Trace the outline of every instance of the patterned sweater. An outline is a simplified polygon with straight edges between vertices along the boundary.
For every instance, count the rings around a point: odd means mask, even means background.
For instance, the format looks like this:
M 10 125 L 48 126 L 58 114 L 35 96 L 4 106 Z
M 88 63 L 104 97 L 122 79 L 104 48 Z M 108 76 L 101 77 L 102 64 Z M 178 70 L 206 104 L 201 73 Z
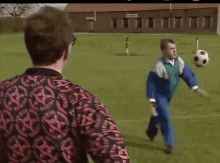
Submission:
M 117 126 L 104 105 L 90 93 L 81 87 L 72 83 L 66 79 L 62 78 L 61 74 L 56 71 L 49 69 L 32 68 L 27 70 L 24 74 L 16 76 L 11 79 L 3 81 L 0 85 L 0 162 L 5 163 L 88 163 L 87 153 L 90 155 L 94 162 L 101 163 L 129 163 L 130 160 L 127 148 L 125 148 L 124 141 Z

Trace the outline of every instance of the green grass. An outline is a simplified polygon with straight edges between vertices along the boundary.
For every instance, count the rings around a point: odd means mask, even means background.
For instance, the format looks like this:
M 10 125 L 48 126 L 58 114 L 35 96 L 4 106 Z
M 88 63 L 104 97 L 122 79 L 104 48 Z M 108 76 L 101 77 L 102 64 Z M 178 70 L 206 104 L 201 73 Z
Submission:
M 132 163 L 205 163 L 209 162 L 216 163 L 220 162 L 220 133 L 219 126 L 220 110 L 219 106 L 220 92 L 220 77 L 218 74 L 220 68 L 219 61 L 220 61 L 219 48 L 220 36 L 214 35 L 168 35 L 114 34 L 76 34 L 77 38 L 77 42 L 72 50 L 71 60 L 63 72 L 63 76 L 80 85 L 90 91 L 106 105 L 112 116 L 115 120 L 124 138 L 130 154 Z M 209 100 L 191 92 L 183 81 L 180 82 L 180 86 L 171 102 L 171 112 L 176 134 L 176 154 L 172 156 L 163 155 L 163 143 L 161 134 L 157 137 L 153 143 L 145 140 L 147 140 L 145 133 L 149 120 L 150 114 L 149 104 L 145 96 L 146 80 L 147 75 L 153 63 L 160 57 L 159 42 L 161 38 L 171 38 L 176 41 L 178 53 L 190 66 L 194 71 L 198 78 L 198 85 L 211 94 L 211 99 Z M 1 72 L 0 77 L 0 81 L 24 72 L 26 68 L 31 66 L 31 61 L 25 48 L 23 35 L 0 35 L 0 68 Z M 206 50 L 210 56 L 210 63 L 207 67 L 201 68 L 195 67 L 192 61 L 195 48 L 195 38 L 199 37 L 199 43 L 200 49 Z M 130 43 L 130 52 L 136 56 L 119 56 L 116 54 L 121 54 L 126 52 L 125 45 L 125 40 L 128 35 Z M 201 115 L 205 117 L 192 117 Z

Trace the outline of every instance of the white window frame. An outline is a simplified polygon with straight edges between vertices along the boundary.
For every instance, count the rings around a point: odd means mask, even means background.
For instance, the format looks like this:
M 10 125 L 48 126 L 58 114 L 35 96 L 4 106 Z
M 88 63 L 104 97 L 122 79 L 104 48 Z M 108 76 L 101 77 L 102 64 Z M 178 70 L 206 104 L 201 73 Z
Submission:
M 168 18 L 168 28 L 170 28 L 170 18 Z
M 149 20 L 150 18 L 146 18 L 146 27 L 149 28 L 150 28 L 149 25 Z M 155 28 L 155 18 L 152 18 L 153 20 L 153 28 Z M 143 25 L 143 24 L 142 23 L 142 25 Z
M 141 18 L 136 18 L 135 21 L 135 28 L 138 28 L 138 19 L 139 19 Z M 142 22 L 141 27 L 142 29 L 143 27 L 143 25 L 144 19 L 141 19 L 141 24 Z
M 210 19 L 211 22 L 210 23 L 210 28 L 214 27 L 213 26 L 213 17 L 211 16 L 206 16 L 209 17 L 210 17 L 211 21 Z M 203 17 L 203 26 L 205 29 L 205 19 L 206 17 Z
M 162 20 L 167 17 L 165 17 L 163 18 L 162 17 L 161 28 L 165 28 L 163 26 L 163 21 L 165 20 Z M 170 18 L 168 18 L 168 22 L 166 23 L 168 23 L 168 27 L 166 28 L 170 28 Z
M 137 28 L 137 23 L 138 19 L 136 17 L 135 22 L 135 28 Z
M 111 18 L 111 28 L 114 28 L 114 23 L 113 19 L 116 19 L 117 21 L 116 27 L 117 26 L 116 28 L 120 27 L 119 26 L 119 19 L 117 18 Z
M 156 27 L 155 18 L 153 18 L 153 28 L 155 28 Z
M 121 20 L 121 27 L 122 29 L 124 25 L 123 21 L 124 23 L 123 17 Z
M 203 29 L 205 26 L 205 17 L 203 17 Z
M 180 28 L 184 27 L 183 26 L 183 19 L 184 18 L 180 17 Z M 175 26 L 176 22 L 176 20 L 177 16 L 176 18 L 175 16 L 174 21 L 173 27 L 176 28 Z
M 181 17 L 181 28 L 183 28 L 183 17 Z
M 150 18 L 146 18 L 146 28 L 149 28 L 149 20 L 148 19 Z
M 128 20 L 128 27 L 126 28 L 129 28 L 129 18 L 124 18 Z
M 199 26 L 199 17 L 198 16 L 193 16 L 194 19 L 194 17 L 198 20 L 197 21 L 196 27 L 193 27 L 194 28 L 198 28 Z M 190 17 L 190 27 L 192 27 L 192 24 L 191 26 L 191 21 L 192 17 Z
M 191 29 L 191 16 L 189 19 L 189 26 Z
M 130 18 L 128 18 L 128 28 L 130 28 Z
M 127 19 L 128 21 L 128 27 L 126 28 L 130 28 L 130 19 L 128 18 L 122 18 L 121 20 L 121 24 L 122 24 L 121 28 L 125 28 L 124 25 L 124 19 Z

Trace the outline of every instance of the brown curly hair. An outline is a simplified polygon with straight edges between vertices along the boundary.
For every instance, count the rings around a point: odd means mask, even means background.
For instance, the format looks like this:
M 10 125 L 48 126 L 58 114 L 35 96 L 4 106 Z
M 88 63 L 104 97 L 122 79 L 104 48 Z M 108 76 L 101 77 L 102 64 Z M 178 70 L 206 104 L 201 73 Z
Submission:
M 54 7 L 46 6 L 47 7 L 42 7 L 39 11 L 32 15 L 27 18 L 24 34 L 25 41 L 26 47 L 28 51 L 34 65 L 49 65 L 53 64 L 62 57 L 63 53 L 67 48 L 71 42 L 75 42 L 75 37 L 73 34 L 73 30 L 71 25 L 71 21 L 68 17 L 66 12 Z

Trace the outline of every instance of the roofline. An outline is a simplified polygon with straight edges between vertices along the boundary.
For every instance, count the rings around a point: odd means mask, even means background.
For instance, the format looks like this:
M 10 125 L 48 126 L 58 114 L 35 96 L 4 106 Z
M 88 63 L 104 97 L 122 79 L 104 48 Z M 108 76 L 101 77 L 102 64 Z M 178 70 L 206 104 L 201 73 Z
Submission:
M 101 11 L 96 11 L 96 13 L 101 13 L 116 12 L 136 12 L 151 11 L 157 11 L 170 10 L 170 8 L 166 8 L 168 9 L 164 9 L 150 10 L 135 10 L 121 11 L 103 11 L 99 12 Z M 209 7 L 197 8 L 183 9 L 178 9 L 172 8 L 172 10 L 188 10 L 199 9 L 203 9 L 216 8 L 220 7 L 220 4 L 219 6 L 213 7 Z M 92 13 L 95 11 L 84 12 L 86 11 L 81 12 L 67 11 L 66 11 L 66 7 L 65 10 L 68 14 L 69 13 Z

